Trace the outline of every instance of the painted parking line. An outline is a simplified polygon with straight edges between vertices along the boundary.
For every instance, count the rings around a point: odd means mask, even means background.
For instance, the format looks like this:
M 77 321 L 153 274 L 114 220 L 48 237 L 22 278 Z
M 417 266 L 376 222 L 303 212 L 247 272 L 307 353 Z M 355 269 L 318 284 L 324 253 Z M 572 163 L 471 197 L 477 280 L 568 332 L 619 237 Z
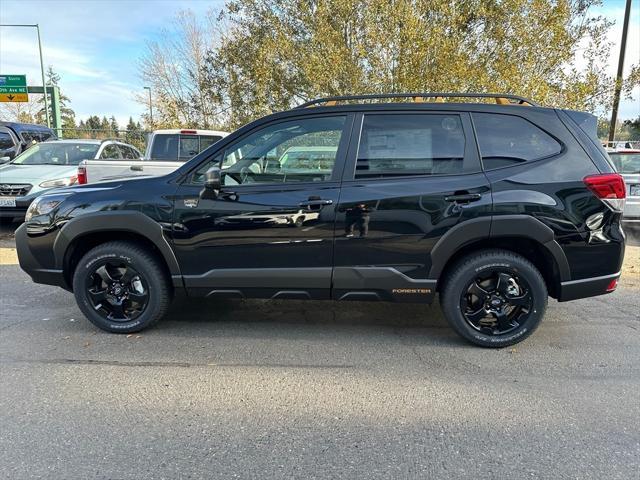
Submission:
M 18 265 L 18 260 L 17 254 L 15 248 L 10 248 L 2 247 L 0 250 L 0 265 Z

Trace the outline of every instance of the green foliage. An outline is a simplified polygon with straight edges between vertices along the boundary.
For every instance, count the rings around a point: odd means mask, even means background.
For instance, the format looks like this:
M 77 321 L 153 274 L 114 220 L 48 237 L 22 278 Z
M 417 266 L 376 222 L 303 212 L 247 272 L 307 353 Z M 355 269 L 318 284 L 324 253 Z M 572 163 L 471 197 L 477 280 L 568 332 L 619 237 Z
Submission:
M 597 1 L 539 0 L 469 0 L 458 2 L 438 0 L 234 0 L 227 3 L 219 19 L 225 26 L 220 46 L 209 51 L 205 72 L 210 98 L 218 98 L 229 110 L 228 123 L 235 127 L 257 116 L 318 96 L 360 93 L 439 91 L 507 92 L 527 96 L 542 104 L 592 111 L 609 106 L 613 80 L 603 72 L 610 53 L 606 33 L 611 24 L 603 18 L 591 16 L 588 11 Z
M 71 129 L 75 128 L 75 112 L 69 107 L 70 99 L 60 91 L 60 111 L 63 129 L 71 130 Z M 55 86 L 60 87 L 59 83 L 61 79 L 60 75 L 55 71 L 52 65 L 49 65 L 45 73 L 47 86 Z M 46 117 L 44 99 L 44 94 L 38 101 L 40 108 L 35 117 L 36 122 L 42 124 L 46 124 Z M 50 118 L 53 118 L 53 113 L 51 101 L 51 97 L 49 95 L 48 100 Z
M 610 107 L 614 82 L 604 71 L 611 53 L 606 34 L 612 23 L 589 12 L 598 0 L 392 0 L 229 0 L 217 18 L 210 15 L 208 23 L 200 22 L 189 12 L 182 12 L 177 19 L 172 34 L 150 45 L 140 65 L 142 79 L 153 86 L 156 115 L 161 126 L 223 126 L 233 128 L 262 115 L 293 106 L 311 98 L 329 95 L 423 91 L 502 92 L 525 95 L 542 104 L 598 112 Z M 640 82 L 637 66 L 624 84 L 627 93 Z M 147 98 L 141 94 L 140 103 L 146 103 Z

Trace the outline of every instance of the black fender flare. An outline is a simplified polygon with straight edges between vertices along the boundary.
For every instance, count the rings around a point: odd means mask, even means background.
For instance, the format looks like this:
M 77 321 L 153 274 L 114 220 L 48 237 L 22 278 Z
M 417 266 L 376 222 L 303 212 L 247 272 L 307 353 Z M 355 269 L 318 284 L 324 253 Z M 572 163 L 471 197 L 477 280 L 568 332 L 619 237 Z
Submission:
M 452 228 L 444 235 L 438 241 L 431 251 L 432 262 L 428 279 L 438 279 L 442 273 L 447 263 L 460 248 L 477 241 L 503 237 L 523 237 L 537 242 L 551 254 L 558 268 L 559 281 L 566 281 L 571 279 L 569 264 L 565 254 L 561 247 L 555 239 L 554 231 L 535 217 L 527 215 L 502 215 L 498 216 L 481 217 L 465 221 Z
M 124 231 L 133 233 L 143 236 L 154 244 L 164 259 L 173 279 L 181 279 L 181 274 L 178 262 L 173 251 L 164 234 L 162 225 L 141 212 L 135 211 L 102 211 L 83 215 L 72 219 L 62 226 L 53 245 L 56 267 L 62 270 L 66 253 L 70 244 L 76 239 L 84 234 L 114 231 Z

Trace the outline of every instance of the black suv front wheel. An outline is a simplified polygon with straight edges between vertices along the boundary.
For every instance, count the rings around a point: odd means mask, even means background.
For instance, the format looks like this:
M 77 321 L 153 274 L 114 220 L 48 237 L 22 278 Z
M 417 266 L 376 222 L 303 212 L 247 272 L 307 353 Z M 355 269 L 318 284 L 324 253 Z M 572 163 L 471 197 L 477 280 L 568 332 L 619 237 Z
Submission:
M 155 256 L 140 246 L 133 243 L 114 241 L 97 246 L 84 255 L 78 264 L 73 277 L 73 290 L 80 310 L 96 326 L 106 331 L 116 333 L 128 333 L 137 332 L 155 323 L 165 314 L 171 299 L 171 288 L 166 274 L 163 270 L 159 261 Z
M 515 344 L 525 339 L 537 328 L 543 317 L 546 310 L 548 294 L 543 277 L 533 264 L 523 257 L 510 251 L 500 250 L 486 250 L 469 255 L 457 263 L 444 280 L 444 287 L 441 293 L 441 303 L 445 316 L 453 328 L 464 338 L 477 345 L 485 347 L 503 347 Z

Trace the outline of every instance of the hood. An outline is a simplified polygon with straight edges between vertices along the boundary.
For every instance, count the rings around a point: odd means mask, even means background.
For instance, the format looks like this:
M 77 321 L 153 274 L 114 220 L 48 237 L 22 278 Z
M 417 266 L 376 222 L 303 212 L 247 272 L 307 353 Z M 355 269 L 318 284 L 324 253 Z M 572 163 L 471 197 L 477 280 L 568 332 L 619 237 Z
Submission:
M 6 164 L 0 167 L 0 183 L 27 183 L 36 186 L 45 181 L 71 177 L 77 174 L 77 166 L 73 165 L 28 165 Z

